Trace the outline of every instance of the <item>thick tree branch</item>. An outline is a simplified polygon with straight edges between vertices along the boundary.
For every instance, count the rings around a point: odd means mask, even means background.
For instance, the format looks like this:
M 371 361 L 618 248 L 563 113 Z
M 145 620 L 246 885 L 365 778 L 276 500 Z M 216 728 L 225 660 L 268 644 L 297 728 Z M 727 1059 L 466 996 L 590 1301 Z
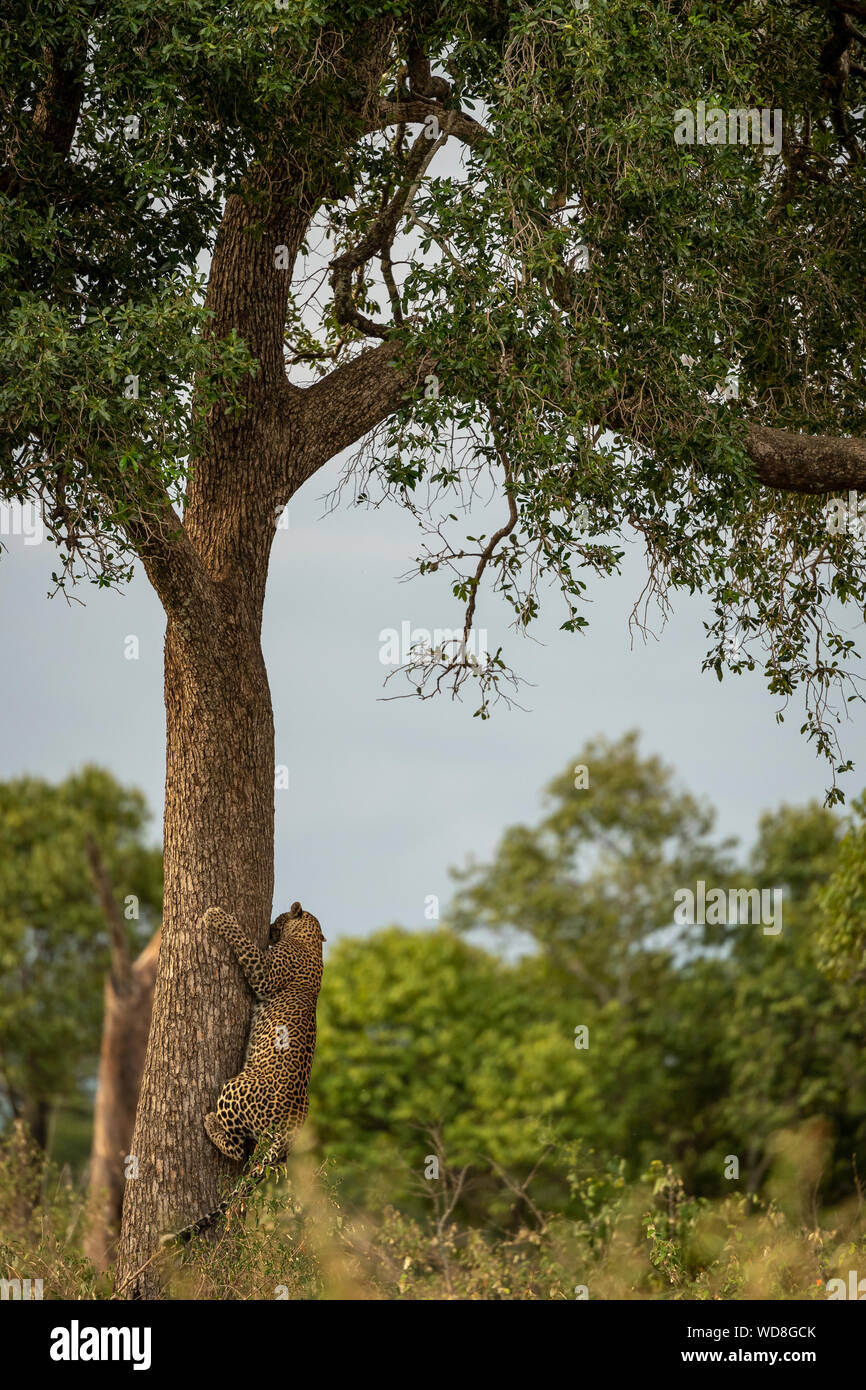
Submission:
M 760 481 L 770 487 L 803 494 L 819 494 L 866 487 L 866 439 L 820 435 L 808 435 L 761 425 L 751 425 L 745 447 L 755 466 Z
M 63 60 L 56 52 L 46 49 L 44 54 L 48 67 L 48 74 L 33 111 L 33 128 L 58 155 L 65 156 L 71 149 L 78 120 L 84 88 L 79 54 L 73 55 L 72 60 Z
M 385 419 L 409 391 L 418 386 L 433 369 L 432 359 L 424 359 L 411 372 L 397 360 L 398 346 L 393 340 L 369 350 L 337 368 L 325 378 L 303 392 L 303 411 L 311 427 L 304 430 L 307 447 L 300 474 L 295 476 L 294 485 L 298 486 L 338 453 L 356 443 Z
M 206 440 L 197 455 L 187 490 L 183 524 L 176 518 L 156 540 L 144 535 L 138 548 L 152 582 L 182 635 L 191 636 L 217 595 L 211 585 L 218 585 L 226 607 L 233 608 L 251 597 L 254 623 L 263 603 L 275 502 L 281 488 L 302 392 L 287 379 L 284 357 L 285 326 L 294 265 L 324 186 L 302 170 L 286 164 L 256 167 L 240 192 L 227 199 L 212 261 L 206 303 L 212 316 L 208 332 L 218 339 L 237 332 L 257 362 L 256 371 L 243 383 L 243 409 L 237 414 L 216 406 L 209 411 Z
M 181 636 L 207 641 L 214 628 L 218 605 L 216 589 L 188 535 L 183 523 L 166 499 L 161 510 L 147 514 L 141 513 L 126 524 L 126 531 L 169 618 Z
M 441 102 L 431 97 L 413 95 L 404 99 L 379 99 L 373 114 L 366 120 L 365 129 L 367 133 L 397 124 L 424 124 L 434 115 L 442 127 L 448 120 L 450 133 L 467 145 L 475 145 L 490 136 L 484 125 L 465 112 L 444 107 Z
M 47 46 L 42 54 L 47 70 L 45 81 L 35 100 L 31 122 L 33 132 L 37 135 L 47 151 L 62 159 L 70 152 L 77 127 L 84 90 L 82 71 L 83 48 L 74 49 L 62 58 Z M 0 170 L 0 193 L 16 198 L 24 181 L 33 177 L 32 169 L 23 174 L 16 166 L 14 150 L 7 148 L 6 155 L 9 162 Z
M 217 408 L 210 413 L 207 443 L 198 456 L 186 498 L 183 529 L 206 574 L 216 582 L 228 608 L 249 600 L 261 614 L 276 505 L 284 504 L 297 485 L 299 457 L 303 455 L 302 390 L 287 380 L 285 350 L 286 320 L 295 264 L 318 206 L 339 188 L 339 161 L 308 163 L 292 156 L 256 166 L 240 192 L 228 198 L 214 251 L 206 303 L 212 314 L 211 331 L 218 338 L 236 331 L 258 362 L 258 371 L 246 383 L 244 408 L 239 418 Z M 353 90 L 360 92 L 359 111 L 345 110 L 345 139 L 352 142 L 375 104 L 379 85 L 391 59 L 394 22 L 387 20 L 366 30 L 354 45 L 339 49 L 333 60 Z

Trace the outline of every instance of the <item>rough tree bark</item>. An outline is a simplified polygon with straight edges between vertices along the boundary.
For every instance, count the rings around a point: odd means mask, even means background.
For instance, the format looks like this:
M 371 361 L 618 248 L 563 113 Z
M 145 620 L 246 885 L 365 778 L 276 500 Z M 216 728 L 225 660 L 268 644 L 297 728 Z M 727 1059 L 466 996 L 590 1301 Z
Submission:
M 92 841 L 88 846 L 88 859 L 109 933 L 111 965 L 105 981 L 103 1025 L 90 1164 L 87 1232 L 84 1244 L 85 1254 L 102 1271 L 113 1261 L 120 1223 L 125 1184 L 125 1157 L 130 1154 L 136 1110 L 149 1030 L 161 933 L 159 928 L 134 962 L 130 957 L 123 921 L 97 847 Z

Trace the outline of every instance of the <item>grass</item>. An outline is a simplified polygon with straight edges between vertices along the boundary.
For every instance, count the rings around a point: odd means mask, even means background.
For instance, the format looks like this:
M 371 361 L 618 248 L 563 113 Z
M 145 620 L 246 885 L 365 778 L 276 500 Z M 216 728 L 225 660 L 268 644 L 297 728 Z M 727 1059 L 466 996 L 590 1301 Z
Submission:
M 833 1278 L 848 1284 L 850 1270 L 866 1269 L 866 1217 L 858 1185 L 850 1199 L 829 1210 L 819 1207 L 822 1135 L 814 1126 L 777 1135 L 775 1168 L 765 1198 L 740 1192 L 732 1181 L 730 1195 L 716 1200 L 691 1197 L 673 1169 L 657 1161 L 635 1181 L 627 1181 L 621 1161 L 599 1163 L 593 1155 L 571 1149 L 556 1154 L 572 1194 L 568 1214 L 543 1212 L 533 1202 L 530 1183 L 500 1173 L 503 1219 L 485 1226 L 469 1225 L 461 1215 L 461 1197 L 472 1174 L 442 1166 L 440 1180 L 424 1184 L 429 1208 L 422 1219 L 389 1205 L 372 1213 L 344 1209 L 339 1196 L 339 1175 L 304 1151 L 294 1154 L 287 1179 L 258 1190 L 242 1211 L 238 1205 L 216 1238 L 201 1238 L 158 1255 L 167 1298 L 217 1300 L 443 1300 L 683 1299 L 694 1300 L 825 1300 Z M 3 1278 L 42 1279 L 44 1299 L 96 1300 L 114 1297 L 114 1270 L 98 1272 L 82 1254 L 87 1193 L 69 1172 L 46 1161 L 18 1129 L 0 1139 L 0 1272 Z

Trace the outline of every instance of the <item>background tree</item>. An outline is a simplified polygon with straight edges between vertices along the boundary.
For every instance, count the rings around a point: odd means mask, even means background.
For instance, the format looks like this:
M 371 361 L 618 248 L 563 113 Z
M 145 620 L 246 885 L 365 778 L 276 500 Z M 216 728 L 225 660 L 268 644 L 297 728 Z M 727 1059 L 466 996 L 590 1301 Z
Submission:
M 87 1102 L 100 1044 L 102 979 L 109 959 L 108 928 L 88 865 L 88 843 L 98 848 L 100 858 L 135 916 L 123 917 L 123 928 L 133 949 L 150 935 L 159 912 L 162 879 L 160 851 L 146 847 L 143 832 L 150 816 L 140 792 L 121 787 L 109 773 L 89 766 L 56 786 L 29 777 L 0 784 L 0 1091 L 0 1100 L 8 1115 L 24 1118 L 43 1149 L 49 1145 L 51 1116 L 58 1105 L 80 1108 Z
M 438 1154 L 434 1134 L 451 1169 L 471 1166 L 473 1177 L 462 1206 L 479 1221 L 490 1214 L 491 1194 L 499 1193 L 493 1209 L 502 1217 L 501 1194 L 490 1160 L 521 1176 L 536 1168 L 538 1189 L 563 1203 L 567 1195 L 562 1175 L 542 1164 L 547 1135 L 560 1127 L 596 1129 L 595 1098 L 574 1050 L 571 1012 L 527 962 L 516 968 L 444 931 L 412 933 L 392 928 L 364 940 L 339 941 L 328 958 L 330 988 L 320 1010 L 318 1054 L 311 1083 L 311 1112 L 320 1150 L 332 1166 L 342 1199 L 350 1206 L 377 1209 L 395 1203 L 416 1213 L 427 1208 L 433 1189 L 424 1177 L 427 1158 Z
M 862 795 L 854 801 L 848 826 L 820 903 L 820 948 L 822 965 L 834 978 L 852 981 L 859 989 L 862 997 L 866 974 L 866 798 Z
M 657 758 L 641 756 L 634 732 L 613 743 L 592 739 L 545 791 L 549 810 L 537 826 L 514 826 L 505 832 L 492 862 L 456 873 L 459 889 L 453 920 L 458 930 L 485 928 L 507 943 L 515 933 L 529 937 L 545 958 L 556 993 L 571 1001 L 573 1022 L 590 1025 L 590 1047 L 585 1057 L 602 1125 L 585 1129 L 577 1120 L 569 1138 L 585 1137 L 608 1151 L 643 1160 L 670 1154 L 692 1178 L 715 1163 L 713 1135 L 705 1132 L 698 1142 L 696 1117 L 704 1115 L 726 1082 L 719 1058 L 726 972 L 704 954 L 720 948 L 725 932 L 714 926 L 674 926 L 675 891 L 702 880 L 722 887 L 733 880 L 732 843 L 713 844 L 713 812 L 676 786 L 671 770 Z
M 162 1228 L 212 1206 L 225 1165 L 205 1137 L 200 1119 L 242 1055 L 250 1005 L 236 965 L 197 937 L 193 925 L 209 904 L 231 906 L 263 944 L 273 891 L 273 719 L 259 631 L 275 514 L 339 451 L 368 442 L 357 496 L 394 495 L 430 526 L 418 568 L 447 574 L 470 630 L 480 583 L 488 576 L 526 627 L 549 579 L 564 593 L 566 628 L 582 627 L 585 574 L 615 570 L 626 527 L 645 540 L 653 590 L 704 589 L 715 604 L 707 662 L 719 671 L 765 658 L 770 686 L 784 698 L 803 688 L 810 736 L 842 768 L 826 703 L 853 651 L 827 600 L 864 604 L 864 574 L 850 528 L 829 534 L 818 495 L 863 484 L 863 284 L 857 246 L 864 208 L 862 37 L 846 4 L 731 6 L 696 0 L 647 7 L 636 24 L 632 0 L 582 10 L 528 1 L 325 0 L 311 8 L 243 0 L 231 7 L 189 0 L 77 0 L 65 7 L 20 2 L 3 17 L 3 316 L 0 461 L 9 498 L 41 497 L 60 552 L 58 581 L 121 582 L 137 555 L 166 610 L 166 894 L 163 944 L 135 1144 L 142 1172 L 126 1203 L 122 1282 L 131 1295 L 157 1291 L 148 1260 Z M 784 112 L 780 158 L 743 145 L 676 145 L 673 112 L 699 100 Z M 466 663 L 458 641 L 436 660 L 409 663 L 417 692 L 477 681 L 482 714 L 510 677 L 501 654 L 483 668 Z M 463 540 L 450 520 L 491 479 L 502 514 L 470 520 Z M 460 168 L 435 161 L 446 145 L 462 150 Z M 203 305 L 195 268 L 211 258 Z M 738 400 L 721 400 L 724 383 L 737 383 Z
M 492 862 L 457 872 L 459 891 L 450 920 L 461 932 L 483 929 L 495 942 L 529 938 L 549 966 L 542 989 L 550 1013 L 591 1021 L 586 1091 L 594 1097 L 592 1107 L 574 1107 L 561 1137 L 585 1142 L 642 1167 L 656 1157 L 676 1164 L 693 1190 L 719 1193 L 726 1154 L 740 1157 L 742 1182 L 751 1189 L 760 1187 L 773 1159 L 773 1135 L 809 1120 L 828 1121 L 833 1139 L 824 1192 L 835 1197 L 852 1188 L 852 1157 L 863 1147 L 866 1104 L 859 1061 L 863 1038 L 862 1012 L 851 988 L 821 974 L 818 930 L 821 894 L 840 857 L 841 825 L 832 811 L 813 805 L 764 814 L 754 849 L 743 862 L 730 841 L 713 845 L 711 812 L 675 786 L 671 771 L 655 757 L 641 757 L 634 733 L 617 742 L 591 741 L 547 790 L 548 812 L 536 827 L 515 826 L 505 832 Z M 768 936 L 755 923 L 674 927 L 674 893 L 701 878 L 710 886 L 783 890 L 782 931 Z
M 731 991 L 724 1010 L 724 1035 L 718 1057 L 728 1070 L 729 1081 L 719 1101 L 717 1120 L 731 1137 L 731 1150 L 741 1157 L 741 1177 L 753 1191 L 760 1186 L 774 1158 L 773 1134 L 798 1128 L 805 1121 L 826 1121 L 830 1142 L 823 1177 L 823 1192 L 833 1198 L 852 1189 L 866 1134 L 866 1093 L 861 1062 L 864 1037 L 862 1012 L 851 986 L 823 974 L 820 944 L 821 894 L 839 859 L 842 825 L 827 809 L 812 803 L 803 807 L 784 807 L 761 818 L 757 841 L 739 881 L 762 888 L 784 888 L 782 930 L 777 936 L 765 936 L 759 928 L 735 928 L 729 935 Z
M 142 951 L 133 960 L 123 914 L 97 844 L 90 840 L 87 849 L 91 873 L 109 934 L 110 968 L 105 978 L 102 1035 L 93 1121 L 89 1179 L 89 1220 L 84 1252 L 100 1271 L 112 1262 L 116 1237 L 119 1232 L 125 1183 L 135 1176 L 135 1168 L 129 1166 L 135 1117 L 150 1025 L 161 932 L 159 926 Z

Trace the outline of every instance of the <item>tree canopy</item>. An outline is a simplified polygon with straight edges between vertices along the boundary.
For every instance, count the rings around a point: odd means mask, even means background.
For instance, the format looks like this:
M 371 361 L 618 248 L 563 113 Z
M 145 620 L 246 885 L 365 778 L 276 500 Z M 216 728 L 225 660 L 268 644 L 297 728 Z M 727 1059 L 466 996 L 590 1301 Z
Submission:
M 61 555 L 60 581 L 82 571 L 101 583 L 119 582 L 138 553 L 165 601 L 195 593 L 196 568 L 180 516 L 191 475 L 209 496 L 213 422 L 266 416 L 279 449 L 311 437 L 288 485 L 247 469 L 250 492 L 271 509 L 341 449 L 362 445 L 353 487 L 362 502 L 388 495 L 415 511 L 425 530 L 417 567 L 447 572 L 469 628 L 485 577 L 509 600 L 518 630 L 533 622 L 548 581 L 565 597 L 564 627 L 583 627 L 587 578 L 617 569 L 624 536 L 638 534 L 648 552 L 649 590 L 665 606 L 673 589 L 702 590 L 712 601 L 706 663 L 719 673 L 761 662 L 781 706 L 796 692 L 806 695 L 805 730 L 840 770 L 832 700 L 856 656 L 839 606 L 865 607 L 858 523 L 828 528 L 823 498 L 865 481 L 864 406 L 864 40 L 851 3 L 558 1 L 242 0 L 227 6 L 196 0 L 72 0 L 71 4 L 11 3 L 1 23 L 4 168 L 0 182 L 2 487 L 10 498 L 42 496 Z M 515 677 L 501 650 L 485 665 L 462 662 L 459 646 L 409 663 L 410 690 L 477 680 L 482 714 Z M 678 112 L 769 112 L 768 139 L 677 143 Z M 238 219 L 233 196 L 240 195 L 250 241 L 230 287 L 219 276 Z M 461 525 L 462 508 L 492 494 L 491 509 Z M 197 276 L 214 256 L 207 303 Z

